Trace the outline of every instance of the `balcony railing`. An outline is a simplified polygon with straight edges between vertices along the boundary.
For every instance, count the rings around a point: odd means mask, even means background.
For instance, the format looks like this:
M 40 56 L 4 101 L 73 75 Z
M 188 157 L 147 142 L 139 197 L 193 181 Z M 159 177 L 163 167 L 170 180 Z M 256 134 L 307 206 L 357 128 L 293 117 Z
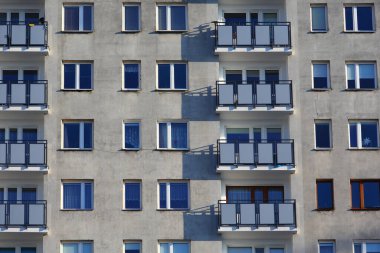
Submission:
M 39 80 L 31 81 L 27 80 L 9 81 L 0 80 L 0 105 L 8 107 L 13 106 L 24 106 L 28 107 L 33 106 L 38 106 L 47 107 L 47 86 L 48 82 L 45 80 Z
M 272 141 L 266 140 L 254 141 L 256 140 L 242 141 L 238 140 L 232 141 L 228 141 L 224 139 L 220 139 L 217 144 L 218 154 L 218 165 L 235 165 L 233 166 L 245 165 L 256 166 L 261 165 L 284 166 L 295 166 L 294 151 L 294 141 L 290 140 Z
M 292 81 L 288 80 L 272 81 L 254 81 L 250 82 L 244 81 L 236 82 L 216 81 L 217 101 L 217 107 L 267 107 L 286 107 L 293 108 Z
M 284 48 L 291 48 L 291 26 L 290 22 L 275 22 L 265 23 L 267 22 L 249 23 L 251 22 L 233 24 L 224 22 L 215 22 L 216 28 L 216 34 L 215 47 L 253 47 L 251 48 L 259 47 Z
M 0 141 L 0 166 L 10 167 L 15 166 L 21 166 L 30 167 L 34 166 L 47 167 L 47 140 L 28 141 L 22 140 L 12 141 L 8 140 L 6 141 Z
M 28 201 L 14 200 L 16 201 L 0 201 L 0 227 L 27 227 L 41 227 L 46 228 L 46 200 Z
M 11 47 L 43 47 L 48 48 L 48 23 L 46 22 L 33 23 L 19 22 L 0 22 L 0 46 Z
M 225 201 L 219 201 L 219 227 L 242 227 L 247 226 L 259 228 L 260 227 L 292 227 L 296 228 L 297 224 L 296 219 L 296 200 L 283 200 L 285 201 L 264 202 L 242 203 L 229 203 Z

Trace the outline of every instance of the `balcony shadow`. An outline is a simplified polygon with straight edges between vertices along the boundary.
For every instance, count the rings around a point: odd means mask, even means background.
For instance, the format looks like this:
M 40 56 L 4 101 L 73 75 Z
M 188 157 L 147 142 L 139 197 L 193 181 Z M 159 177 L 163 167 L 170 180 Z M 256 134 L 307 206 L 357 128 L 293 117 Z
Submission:
M 215 112 L 216 102 L 216 96 L 215 87 L 209 86 L 199 88 L 192 90 L 190 90 L 182 94 L 182 117 L 188 119 L 192 121 L 219 121 L 218 116 Z
M 216 163 L 217 159 L 216 154 L 216 147 L 213 145 L 208 145 L 206 146 L 200 147 L 192 149 L 187 152 L 183 154 L 183 178 L 187 178 L 193 180 L 214 180 L 219 178 L 219 176 L 216 172 Z

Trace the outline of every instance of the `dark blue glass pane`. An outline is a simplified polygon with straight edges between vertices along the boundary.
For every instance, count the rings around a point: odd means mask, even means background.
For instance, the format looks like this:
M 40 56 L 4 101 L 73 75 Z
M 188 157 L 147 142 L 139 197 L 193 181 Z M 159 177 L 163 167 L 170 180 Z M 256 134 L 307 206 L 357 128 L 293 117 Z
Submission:
M 172 123 L 171 126 L 171 134 L 172 144 L 172 148 L 187 148 L 188 144 L 187 143 L 187 124 L 185 123 Z
M 165 123 L 159 123 L 159 148 L 168 148 L 167 129 L 167 124 Z
M 17 129 L 10 129 L 9 136 L 9 140 L 14 141 L 16 141 L 18 139 L 17 134 Z
M 260 142 L 261 140 L 261 129 L 257 128 L 255 129 L 253 129 L 254 141 L 256 142 Z
M 244 13 L 225 13 L 224 16 L 224 20 L 225 18 L 226 25 L 230 25 L 243 24 L 243 26 L 246 22 L 246 14 Z
M 170 64 L 158 64 L 158 88 L 165 89 L 169 89 L 170 87 Z
M 251 13 L 250 18 L 251 23 L 253 24 L 257 24 L 259 22 L 258 17 L 258 13 Z
M 330 140 L 330 124 L 328 123 L 316 123 L 315 125 L 316 143 L 316 147 L 319 148 L 329 148 L 331 147 Z
M 319 253 L 334 253 L 334 248 L 332 243 L 326 243 L 324 244 L 320 244 L 320 249 Z
M 125 208 L 128 209 L 140 209 L 141 207 L 141 196 L 140 183 L 126 183 L 125 186 Z
M 74 89 L 75 87 L 75 71 L 76 67 L 75 64 L 65 64 L 64 67 L 64 88 L 67 89 Z
M 93 146 L 93 142 L 92 137 L 93 139 L 93 134 L 92 123 L 84 123 L 84 148 L 92 148 Z
M 281 141 L 282 137 L 281 136 L 281 129 L 273 128 L 268 128 L 267 131 L 267 138 L 268 142 L 277 142 Z
M 353 26 L 353 8 L 351 7 L 345 7 L 345 18 L 346 30 L 348 31 L 352 31 L 354 29 Z
M 37 199 L 37 194 L 36 189 L 30 188 L 31 189 L 25 188 L 23 188 L 22 191 L 22 200 L 25 201 L 36 201 Z
M 161 30 L 167 30 L 167 10 L 166 6 L 159 6 L 158 9 L 158 29 Z
M 124 64 L 124 88 L 127 89 L 138 89 L 139 87 L 139 64 Z
M 230 142 L 237 142 L 235 141 L 242 142 L 248 142 L 249 140 L 249 130 L 244 128 L 242 129 L 238 128 L 240 129 L 227 129 L 227 135 L 226 133 L 227 141 Z
M 180 208 L 188 208 L 188 187 L 187 183 L 170 183 L 170 204 L 171 208 L 175 209 Z
M 350 147 L 358 147 L 357 142 L 357 126 L 354 122 L 353 124 L 350 124 Z
M 15 253 L 15 251 L 16 253 L 15 248 L 0 248 L 0 253 Z
M 186 30 L 186 13 L 185 6 L 171 6 L 171 30 Z
M 266 82 L 272 83 L 273 82 L 278 82 L 279 80 L 279 71 L 273 70 L 274 71 L 270 70 L 272 71 L 265 71 L 265 78 Z
M 360 190 L 360 183 L 358 182 L 352 182 L 351 184 L 351 188 L 352 204 L 352 208 L 359 208 L 361 207 Z
M 4 189 L 2 188 L 0 188 L 0 203 L 3 203 L 4 197 Z
M 79 6 L 68 6 L 64 8 L 65 10 L 65 14 L 64 29 L 67 31 L 75 31 L 79 30 Z
M 139 123 L 126 123 L 125 126 L 125 148 L 132 148 L 136 149 L 139 148 L 140 144 L 140 139 L 139 141 L 140 136 Z
M 166 183 L 161 183 L 159 184 L 160 200 L 159 198 L 160 204 L 160 208 L 167 208 L 167 203 L 166 205 L 167 201 L 166 196 L 167 196 L 166 187 Z
M 91 89 L 92 87 L 92 65 L 90 64 L 80 64 L 80 81 L 79 79 L 80 85 L 80 89 Z
M 39 13 L 25 13 L 25 22 L 28 24 L 38 24 L 39 22 Z
M 361 123 L 361 129 L 362 137 L 361 135 L 362 141 L 362 146 L 365 147 L 378 147 L 378 131 L 377 124 L 375 123 Z
M 24 70 L 23 72 L 24 78 L 22 78 L 26 81 L 33 81 L 38 80 L 38 71 L 36 70 Z
M 232 72 L 227 72 L 226 75 L 226 82 L 237 83 L 242 82 L 242 75 L 241 71 L 239 74 L 238 72 L 234 73 L 234 71 L 230 71 Z
M 332 209 L 333 207 L 333 183 L 331 182 L 317 182 L 317 207 L 320 209 Z
M 255 83 L 259 81 L 260 79 L 259 71 L 253 70 L 247 70 L 247 83 Z
M 79 183 L 65 183 L 63 186 L 63 208 L 66 209 L 80 209 L 81 207 L 81 184 Z
M 364 197 L 364 208 L 380 208 L 380 183 L 378 182 L 365 182 L 363 183 Z
M 126 243 L 125 246 L 125 253 L 141 253 L 141 244 L 139 243 Z
M 227 189 L 227 197 L 228 203 L 251 203 L 251 189 L 248 187 L 231 187 Z
M 129 30 L 134 31 L 139 30 L 139 6 L 125 6 L 125 30 Z
M 373 78 L 360 78 L 360 88 L 367 89 L 374 89 L 375 87 L 375 79 Z
M 91 31 L 92 29 L 92 20 L 93 22 L 92 13 L 92 6 L 84 6 L 83 9 L 83 30 L 87 31 Z
M 281 203 L 284 199 L 283 193 L 282 189 L 277 188 L 273 188 L 268 190 L 268 201 L 271 202 L 278 202 L 279 200 Z
M 92 194 L 93 196 L 92 191 L 93 193 L 92 187 L 92 183 L 85 183 L 85 208 L 88 209 L 92 209 L 92 198 L 93 200 Z
M 5 140 L 5 129 L 0 129 L 0 142 L 6 141 Z
M 78 123 L 65 123 L 64 126 L 64 148 L 79 148 L 80 146 L 80 124 Z
M 358 30 L 361 31 L 369 31 L 373 30 L 373 14 L 372 7 L 368 6 L 364 6 L 360 7 L 357 7 L 357 14 Z
M 354 246 L 354 253 L 362 253 L 362 244 L 360 243 L 355 243 Z
M 23 129 L 23 140 L 26 141 L 36 141 L 38 139 L 37 136 L 37 129 Z
M 374 64 L 360 64 L 359 67 L 360 86 L 360 88 L 375 88 L 375 76 L 376 76 L 375 72 L 375 68 Z
M 15 188 L 9 188 L 8 191 L 8 201 L 11 202 L 16 202 L 17 198 L 17 189 Z
M 186 89 L 187 83 L 187 69 L 186 64 L 174 64 L 174 85 L 175 89 Z
M 264 253 L 265 251 L 265 249 L 263 248 L 255 248 L 255 253 Z
M 21 248 L 21 253 L 36 253 L 36 248 L 31 247 L 25 248 L 27 247 L 23 248 L 25 247 Z
M 327 77 L 314 77 L 314 88 L 318 89 L 318 88 L 322 89 L 320 88 L 328 88 L 328 81 Z
M 18 70 L 3 70 L 3 80 L 4 82 L 8 82 L 17 81 L 18 79 Z

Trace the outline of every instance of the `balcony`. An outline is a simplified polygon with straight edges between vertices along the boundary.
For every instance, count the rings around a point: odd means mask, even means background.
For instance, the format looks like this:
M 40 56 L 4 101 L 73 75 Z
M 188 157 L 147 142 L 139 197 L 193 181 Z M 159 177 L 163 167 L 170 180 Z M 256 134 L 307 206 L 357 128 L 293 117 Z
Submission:
M 216 85 L 217 101 L 217 112 L 242 111 L 260 111 L 293 112 L 292 81 L 286 80 L 272 82 L 266 81 L 256 81 L 248 83 L 247 81 L 235 82 L 217 81 Z
M 218 156 L 217 172 L 232 171 L 278 171 L 294 173 L 295 169 L 294 146 L 294 140 L 271 141 L 267 140 L 254 141 L 256 140 L 242 141 L 237 140 L 235 141 L 229 141 L 222 139 L 217 142 Z
M 48 53 L 48 26 L 47 22 L 34 23 L 16 22 L 0 22 L 0 51 L 5 52 L 35 52 Z
M 256 232 L 266 232 L 268 231 L 297 233 L 296 210 L 296 200 L 283 200 L 285 201 L 262 203 L 264 202 L 244 203 L 229 203 L 225 201 L 219 201 L 218 205 L 219 207 L 219 225 L 218 232 L 245 232 L 249 231 Z
M 45 233 L 47 232 L 46 219 L 46 200 L 28 201 L 24 201 L 18 200 L 16 201 L 0 201 L 0 232 L 22 232 Z
M 268 23 L 264 22 L 252 23 L 248 22 L 244 23 L 233 24 L 224 22 L 214 22 L 216 27 L 215 40 L 215 53 L 232 52 L 277 52 L 291 54 L 291 26 L 290 22 L 274 22 Z
M 0 170 L 5 171 L 36 171 L 47 172 L 47 140 L 29 141 L 18 140 L 16 141 L 7 141 L 0 141 Z
M 0 106 L 1 104 L 0 110 L 7 111 L 47 111 L 47 86 L 48 82 L 45 80 L 39 80 L 31 81 L 27 80 L 9 81 L 0 80 Z

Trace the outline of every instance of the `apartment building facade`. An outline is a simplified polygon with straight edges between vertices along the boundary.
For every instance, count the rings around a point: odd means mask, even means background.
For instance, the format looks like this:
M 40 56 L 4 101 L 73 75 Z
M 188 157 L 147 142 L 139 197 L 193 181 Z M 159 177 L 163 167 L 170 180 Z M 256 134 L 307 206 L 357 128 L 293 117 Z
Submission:
M 379 140 L 379 121 L 380 116 L 377 61 L 380 57 L 378 48 L 379 3 L 375 1 L 353 0 L 342 1 L 230 0 L 144 1 L 0 0 L 0 240 L 0 253 L 64 253 L 131 252 L 185 253 L 212 252 L 235 253 L 347 253 L 380 253 L 380 230 L 378 226 L 380 205 Z

